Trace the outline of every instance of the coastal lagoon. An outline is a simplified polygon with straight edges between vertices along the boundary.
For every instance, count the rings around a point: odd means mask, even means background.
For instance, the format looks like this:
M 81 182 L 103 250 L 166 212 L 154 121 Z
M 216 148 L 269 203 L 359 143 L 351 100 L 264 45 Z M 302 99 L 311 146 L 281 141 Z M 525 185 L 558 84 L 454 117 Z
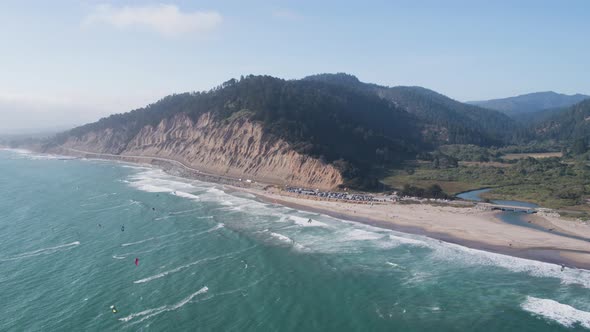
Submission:
M 561 270 L 560 266 L 471 249 L 421 236 L 406 234 L 258 201 L 250 194 L 223 191 L 223 186 L 175 177 L 157 169 L 112 162 L 72 159 L 6 150 L 0 152 L 0 324 L 1 331 L 80 330 L 182 331 L 187 330 L 252 331 L 590 331 L 590 271 L 575 269 Z

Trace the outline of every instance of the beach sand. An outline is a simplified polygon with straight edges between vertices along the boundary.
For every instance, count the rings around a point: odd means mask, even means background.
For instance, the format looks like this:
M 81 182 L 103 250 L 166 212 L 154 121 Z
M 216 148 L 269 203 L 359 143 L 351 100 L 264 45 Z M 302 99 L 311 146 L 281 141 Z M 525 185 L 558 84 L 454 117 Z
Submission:
M 363 204 L 348 202 L 310 199 L 302 195 L 298 196 L 276 190 L 269 190 L 234 188 L 237 190 L 246 191 L 265 201 L 295 208 L 328 215 L 342 219 L 355 221 L 404 232 L 425 235 L 433 238 L 474 248 L 525 258 L 538 260 L 580 268 L 590 269 L 590 225 L 577 221 L 572 221 L 554 217 L 532 216 L 534 222 L 543 227 L 557 229 L 567 234 L 588 238 L 588 241 L 570 238 L 530 228 L 505 223 L 495 216 L 500 212 L 483 211 L 470 207 L 437 206 L 426 204 L 407 204 L 401 203 Z

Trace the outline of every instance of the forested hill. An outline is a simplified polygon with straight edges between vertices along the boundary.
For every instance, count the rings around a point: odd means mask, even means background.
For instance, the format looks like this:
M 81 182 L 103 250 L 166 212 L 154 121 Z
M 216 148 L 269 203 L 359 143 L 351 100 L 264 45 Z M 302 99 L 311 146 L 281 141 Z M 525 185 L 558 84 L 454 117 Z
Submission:
M 347 184 L 360 184 L 366 188 L 377 182 L 372 176 L 375 169 L 385 169 L 396 166 L 422 152 L 431 151 L 444 144 L 474 144 L 484 146 L 498 146 L 520 142 L 530 135 L 519 124 L 502 113 L 461 103 L 430 90 L 418 87 L 386 87 L 360 82 L 355 76 L 343 74 L 322 74 L 299 80 L 285 80 L 268 76 L 250 76 L 230 80 L 211 90 L 171 95 L 145 107 L 122 114 L 116 114 L 60 134 L 46 144 L 46 150 L 69 148 L 100 153 L 166 155 L 183 160 L 196 167 L 206 166 L 211 172 L 225 167 L 234 174 L 262 176 L 275 169 L 278 180 L 287 183 L 287 174 L 297 174 L 299 183 L 315 185 L 321 177 L 322 164 L 337 169 Z M 321 184 L 327 186 L 338 181 L 338 176 L 333 175 L 333 182 Z M 249 129 L 236 131 L 241 125 Z M 305 182 L 312 178 L 315 182 Z
M 338 74 L 322 74 L 310 76 L 304 79 L 312 81 L 320 81 L 336 85 L 352 87 L 369 93 L 373 93 L 386 100 L 390 101 L 414 115 L 428 125 L 425 134 L 431 141 L 443 144 L 455 144 L 500 145 L 522 141 L 528 137 L 528 131 L 503 113 L 459 102 L 431 90 L 420 87 L 410 87 L 404 86 L 388 87 L 360 82 L 355 76 L 340 73 Z
M 423 123 L 400 107 L 371 93 L 326 83 L 303 80 L 284 80 L 267 76 L 250 76 L 237 80 L 233 79 L 210 91 L 172 95 L 145 107 L 123 114 L 117 114 L 71 130 L 57 136 L 50 145 L 58 146 L 72 138 L 80 138 L 92 132 L 97 133 L 108 129 L 117 139 L 115 153 L 125 150 L 129 142 L 146 126 L 157 126 L 160 122 L 183 112 L 196 122 L 202 114 L 209 113 L 217 122 L 230 121 L 236 117 L 246 117 L 250 120 L 262 124 L 266 135 L 283 139 L 299 152 L 339 166 L 345 177 L 352 178 L 359 176 L 375 165 L 393 165 L 407 158 L 413 158 L 419 151 L 433 147 L 422 138 Z
M 557 93 L 552 91 L 546 92 L 539 92 L 521 95 L 512 97 L 482 101 L 478 101 L 468 102 L 468 103 L 503 112 L 508 115 L 515 116 L 522 114 L 540 112 L 545 110 L 563 108 L 571 106 L 584 100 L 590 98 L 590 96 L 579 94 L 569 95 Z
M 567 142 L 567 141 L 572 142 L 578 140 L 583 140 L 586 144 L 590 136 L 590 99 L 587 99 L 564 110 L 554 114 L 548 119 L 536 125 L 535 130 L 536 133 L 539 138 L 552 139 Z

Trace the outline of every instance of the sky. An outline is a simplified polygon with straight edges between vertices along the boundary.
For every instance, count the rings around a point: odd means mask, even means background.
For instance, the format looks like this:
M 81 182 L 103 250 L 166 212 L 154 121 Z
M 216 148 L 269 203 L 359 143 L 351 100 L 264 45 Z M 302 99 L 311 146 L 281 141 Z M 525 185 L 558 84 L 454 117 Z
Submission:
M 142 107 L 172 93 L 207 90 L 229 79 L 251 74 L 265 74 L 288 79 L 295 79 L 318 73 L 346 72 L 355 75 L 362 81 L 390 86 L 403 85 L 423 86 L 461 101 L 499 98 L 539 91 L 590 94 L 590 18 L 590 0 L 527 1 L 392 0 L 386 1 L 256 1 L 197 1 L 133 1 L 3 0 L 0 5 L 0 132 L 39 128 L 60 128 L 94 121 L 101 117 Z

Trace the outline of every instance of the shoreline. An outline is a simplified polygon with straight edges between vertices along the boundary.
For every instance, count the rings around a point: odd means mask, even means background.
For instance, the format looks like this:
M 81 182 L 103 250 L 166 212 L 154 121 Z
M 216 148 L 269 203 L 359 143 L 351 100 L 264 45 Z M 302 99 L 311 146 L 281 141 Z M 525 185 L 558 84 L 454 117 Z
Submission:
M 433 239 L 455 244 L 474 249 L 526 259 L 561 265 L 572 268 L 581 268 L 590 271 L 590 243 L 586 244 L 586 249 L 571 249 L 553 246 L 518 246 L 502 245 L 471 239 L 447 232 L 435 231 L 424 227 L 375 218 L 347 213 L 330 209 L 319 208 L 313 205 L 297 201 L 281 199 L 281 197 L 267 195 L 256 190 L 244 190 L 244 188 L 233 188 L 239 191 L 244 191 L 254 195 L 260 200 L 269 203 L 275 203 L 298 210 L 324 214 L 335 218 L 357 222 L 372 226 L 406 233 L 426 236 Z M 506 227 L 511 225 L 505 223 L 495 216 L 501 212 L 482 212 L 479 217 L 490 218 L 489 222 L 504 228 L 524 228 L 520 231 L 527 233 L 546 233 L 518 226 Z M 421 209 L 428 208 L 421 204 L 409 204 L 406 206 Z M 552 237 L 563 237 L 548 234 Z M 312 201 L 307 199 L 299 199 L 306 201 Z
M 485 212 L 466 207 L 390 203 L 370 205 L 341 201 L 325 201 L 291 196 L 266 190 L 267 184 L 259 183 L 247 184 L 228 177 L 205 173 L 187 166 L 181 162 L 158 157 L 105 155 L 107 158 L 101 158 L 102 154 L 81 152 L 65 154 L 61 151 L 61 155 L 72 155 L 89 159 L 124 162 L 155 167 L 178 177 L 219 184 L 235 191 L 247 192 L 264 202 L 278 204 L 299 210 L 319 213 L 343 220 L 348 220 L 386 229 L 424 236 L 478 250 L 549 263 L 590 270 L 590 243 L 520 226 L 510 225 L 497 218 L 498 212 Z M 566 225 L 567 221 L 557 218 L 534 216 L 535 223 L 549 225 L 571 234 L 590 239 L 590 225 L 579 223 L 575 225 Z

